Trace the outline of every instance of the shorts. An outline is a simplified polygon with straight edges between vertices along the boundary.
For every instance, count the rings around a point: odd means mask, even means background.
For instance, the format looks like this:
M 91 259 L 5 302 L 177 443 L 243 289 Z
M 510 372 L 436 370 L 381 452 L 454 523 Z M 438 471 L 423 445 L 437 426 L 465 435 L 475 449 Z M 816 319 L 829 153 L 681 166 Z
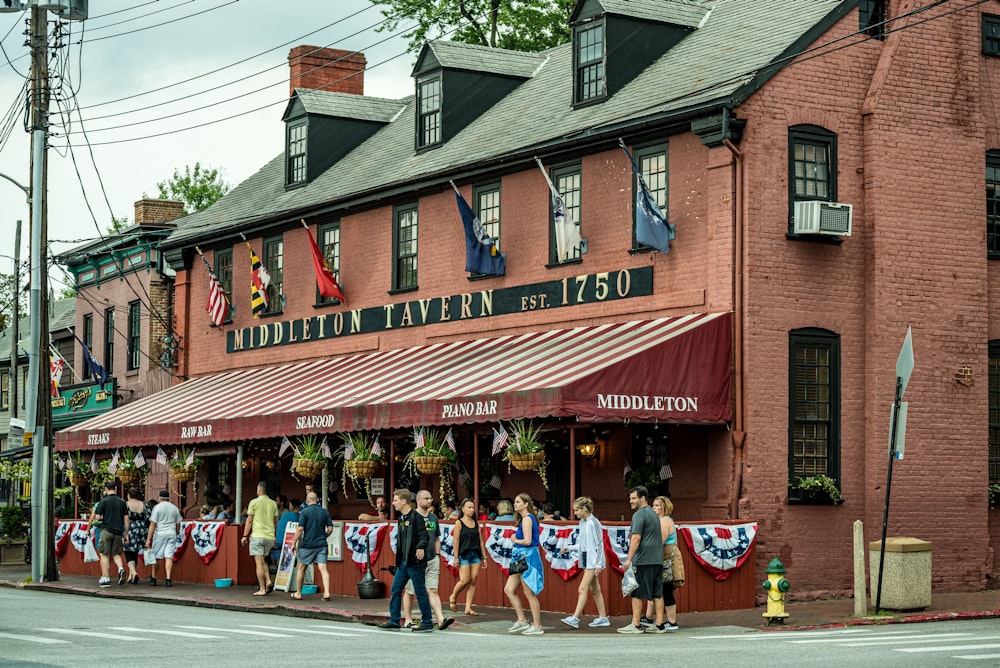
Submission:
M 251 536 L 249 542 L 249 552 L 250 556 L 263 556 L 268 555 L 275 542 L 274 538 L 262 538 Z
M 467 551 L 459 555 L 459 565 L 472 565 L 481 564 L 482 559 L 478 552 L 472 551 Z
M 676 601 L 674 595 L 674 587 L 672 582 L 663 582 L 663 595 L 664 603 L 665 607 L 676 605 Z
M 425 588 L 429 590 L 439 588 L 440 562 L 440 558 L 435 555 L 428 562 L 425 569 Z M 411 595 L 415 595 L 415 592 L 412 580 L 408 580 L 405 586 L 405 593 Z
M 123 551 L 123 539 L 122 535 L 117 535 L 106 529 L 101 531 L 100 537 L 98 542 L 97 549 L 99 553 L 108 556 L 113 556 L 120 555 Z
M 151 547 L 151 551 L 155 560 L 168 559 L 172 559 L 174 555 L 177 545 L 176 535 L 159 535 L 154 533 Z
M 318 548 L 309 548 L 299 547 L 297 554 L 297 559 L 299 564 L 306 566 L 314 564 L 327 564 L 327 546 Z
M 635 573 L 638 584 L 636 590 L 631 593 L 629 597 L 646 600 L 652 600 L 662 598 L 663 594 L 663 568 L 661 563 L 647 565 L 634 565 Z

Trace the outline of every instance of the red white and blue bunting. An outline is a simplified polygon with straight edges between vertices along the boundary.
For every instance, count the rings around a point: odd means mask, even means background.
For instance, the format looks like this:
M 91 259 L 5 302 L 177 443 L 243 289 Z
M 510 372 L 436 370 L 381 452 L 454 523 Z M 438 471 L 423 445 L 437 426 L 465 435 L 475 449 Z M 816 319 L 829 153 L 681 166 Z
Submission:
M 384 537 L 389 533 L 389 523 L 372 524 L 364 523 L 355 523 L 347 522 L 345 526 L 344 540 L 347 548 L 351 555 L 352 560 L 362 573 L 366 572 L 368 567 L 368 556 L 366 552 L 370 551 L 372 563 L 376 563 Z
M 623 564 L 627 557 L 630 537 L 629 534 L 630 527 L 626 526 L 604 526 L 604 544 L 607 563 L 611 568 L 620 574 L 624 572 Z
M 176 546 L 173 558 L 174 563 L 179 562 L 179 561 L 188 544 L 188 539 L 195 523 L 194 521 L 183 521 L 179 532 L 176 538 Z
M 748 559 L 757 531 L 756 522 L 736 525 L 692 524 L 678 525 L 678 531 L 684 539 L 690 552 L 701 565 L 717 580 L 725 580 Z
M 577 575 L 581 570 L 578 564 L 579 558 L 579 550 L 577 545 L 579 533 L 579 525 L 569 526 L 562 526 L 547 524 L 540 524 L 540 543 L 545 558 L 554 572 L 560 576 L 564 581 L 568 581 Z
M 198 521 L 192 523 L 189 533 L 195 549 L 201 559 L 206 565 L 210 563 L 218 551 L 225 524 L 225 521 Z
M 455 557 L 455 548 L 453 534 L 454 525 L 450 522 L 445 523 L 439 522 L 438 526 L 440 538 L 440 556 L 444 564 L 454 577 L 459 577 L 459 569 L 453 565 Z
M 511 558 L 513 544 L 512 539 L 517 530 L 516 526 L 487 523 L 485 526 L 487 531 L 485 545 L 488 554 L 503 572 L 506 578 Z

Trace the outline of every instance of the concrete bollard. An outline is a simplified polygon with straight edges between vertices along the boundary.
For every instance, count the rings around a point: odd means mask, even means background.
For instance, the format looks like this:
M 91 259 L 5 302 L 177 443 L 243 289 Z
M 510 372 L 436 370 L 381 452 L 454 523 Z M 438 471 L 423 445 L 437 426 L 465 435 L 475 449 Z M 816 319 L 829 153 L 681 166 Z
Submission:
M 854 585 L 854 617 L 864 617 L 867 613 L 867 595 L 865 571 L 865 545 L 862 520 L 856 520 L 853 525 Z

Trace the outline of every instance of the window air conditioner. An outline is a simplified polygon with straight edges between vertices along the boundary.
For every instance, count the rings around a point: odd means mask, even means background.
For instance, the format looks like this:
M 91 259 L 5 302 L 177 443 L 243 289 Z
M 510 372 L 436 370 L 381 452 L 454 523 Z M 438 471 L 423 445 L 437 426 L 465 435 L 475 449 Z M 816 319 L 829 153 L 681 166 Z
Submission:
M 794 215 L 793 230 L 795 234 L 851 236 L 852 222 L 852 205 L 840 203 L 823 201 L 804 201 L 794 203 Z

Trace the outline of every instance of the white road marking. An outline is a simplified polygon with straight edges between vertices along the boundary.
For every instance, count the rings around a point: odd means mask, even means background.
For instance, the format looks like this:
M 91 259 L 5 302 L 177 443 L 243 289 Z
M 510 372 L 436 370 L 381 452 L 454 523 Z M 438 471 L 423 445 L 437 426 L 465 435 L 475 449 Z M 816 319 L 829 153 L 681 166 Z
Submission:
M 129 627 L 108 627 L 114 630 L 124 631 L 138 633 L 147 633 L 168 635 L 192 638 L 209 639 L 222 639 L 226 636 L 204 634 L 187 632 L 145 628 Z
M 970 660 L 979 660 L 996 659 L 1000 659 L 1000 654 L 989 654 L 985 655 L 973 655 L 955 656 L 951 658 Z
M 58 633 L 90 637 L 95 637 L 115 640 L 132 641 L 141 641 L 146 639 L 133 636 L 128 636 L 106 633 L 95 631 L 89 631 L 69 629 L 50 628 L 48 629 L 36 629 L 36 630 L 54 633 Z
M 228 633 L 261 636 L 275 638 L 294 638 L 298 636 L 278 633 L 225 628 L 223 632 Z M 174 628 L 180 628 L 196 630 L 203 630 L 220 631 L 216 628 L 208 628 L 196 626 L 178 625 Z M 271 627 L 262 627 L 266 629 Z
M 878 646 L 894 644 L 923 644 L 940 642 L 942 638 L 954 639 L 961 636 L 963 640 L 975 640 L 971 633 L 953 633 L 951 634 L 939 634 L 928 636 L 913 636 L 894 638 L 886 638 L 868 641 L 846 642 L 842 643 L 843 646 L 859 647 L 864 646 Z
M 313 630 L 302 628 L 291 628 L 277 627 L 266 625 L 242 625 L 252 628 L 259 628 L 270 629 L 281 632 L 292 632 L 349 637 L 359 637 L 361 634 L 340 631 L 326 630 Z
M 989 644 L 975 645 L 956 645 L 940 647 L 916 648 L 899 648 L 894 651 L 915 653 L 920 652 L 940 652 L 965 650 L 996 649 L 1000 648 L 1000 644 L 994 643 Z M 990 638 L 997 638 L 995 636 Z
M 0 632 L 0 637 L 44 644 L 61 644 L 68 643 L 71 642 L 67 640 L 47 638 L 39 636 L 30 636 L 22 635 Z
M 840 629 L 825 631 L 801 632 L 797 631 L 779 632 L 757 632 L 740 635 L 699 635 L 690 637 L 695 640 L 712 639 L 766 640 L 792 641 L 789 638 L 818 637 L 828 638 L 834 636 L 856 635 L 875 636 L 875 630 L 870 628 L 863 628 L 859 629 Z M 912 633 L 912 631 L 885 631 L 876 635 L 886 635 Z

